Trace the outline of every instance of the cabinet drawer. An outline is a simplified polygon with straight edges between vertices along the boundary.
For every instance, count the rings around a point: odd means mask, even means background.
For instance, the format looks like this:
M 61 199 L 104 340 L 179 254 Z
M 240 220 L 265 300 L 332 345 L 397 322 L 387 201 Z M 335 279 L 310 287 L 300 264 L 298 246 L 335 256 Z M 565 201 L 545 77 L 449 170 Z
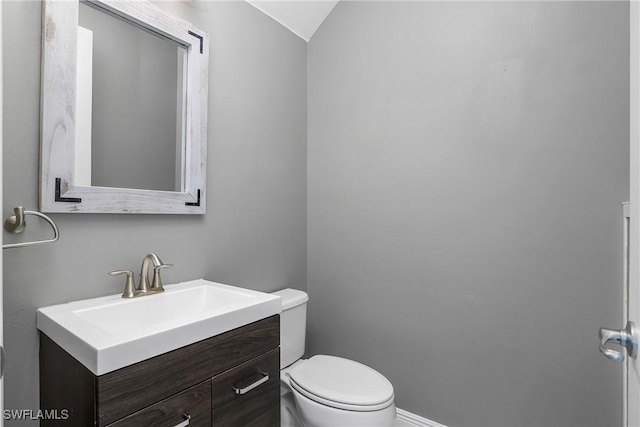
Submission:
M 96 378 L 97 398 L 98 426 L 102 427 L 197 384 L 264 353 L 279 347 L 280 330 L 279 325 L 279 314 L 216 336 L 100 376 Z
M 280 426 L 280 362 L 279 349 L 277 348 L 261 356 L 246 362 L 217 376 L 212 379 L 213 425 L 217 427 L 251 427 Z
M 211 381 L 207 381 L 124 418 L 109 425 L 109 427 L 140 427 L 144 426 L 165 427 L 185 426 L 192 427 L 211 427 Z

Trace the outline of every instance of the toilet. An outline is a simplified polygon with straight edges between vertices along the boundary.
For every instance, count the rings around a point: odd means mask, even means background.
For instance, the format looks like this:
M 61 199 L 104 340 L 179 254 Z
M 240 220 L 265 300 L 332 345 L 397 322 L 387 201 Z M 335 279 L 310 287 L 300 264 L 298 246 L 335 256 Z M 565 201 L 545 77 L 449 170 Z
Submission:
M 281 343 L 281 390 L 282 406 L 281 413 L 283 426 L 320 427 L 391 427 L 396 419 L 396 412 L 393 387 L 389 380 L 372 368 L 353 360 L 327 355 L 316 355 L 306 360 L 301 359 L 305 351 L 306 318 L 308 295 L 303 291 L 292 289 L 285 289 L 272 293 L 281 297 L 282 308 L 280 329 Z

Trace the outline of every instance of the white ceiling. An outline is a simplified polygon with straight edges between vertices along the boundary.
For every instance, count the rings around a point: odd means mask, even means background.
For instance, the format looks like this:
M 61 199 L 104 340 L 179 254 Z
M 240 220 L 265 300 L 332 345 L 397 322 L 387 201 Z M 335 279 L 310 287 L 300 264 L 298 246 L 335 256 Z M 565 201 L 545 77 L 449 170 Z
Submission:
M 246 1 L 290 30 L 301 38 L 308 42 L 315 32 L 337 3 L 339 0 L 279 0 L 275 1 L 269 0 L 246 0 Z

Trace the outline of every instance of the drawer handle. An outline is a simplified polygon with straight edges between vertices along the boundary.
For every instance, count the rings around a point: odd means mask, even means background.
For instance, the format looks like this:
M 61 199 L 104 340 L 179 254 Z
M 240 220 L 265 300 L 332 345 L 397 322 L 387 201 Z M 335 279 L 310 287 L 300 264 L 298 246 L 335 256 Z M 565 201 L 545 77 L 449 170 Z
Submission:
M 184 415 L 183 413 L 184 420 L 175 426 L 176 427 L 185 427 L 189 425 L 191 416 L 190 415 L 185 413 Z
M 261 378 L 255 381 L 244 387 L 240 386 L 233 386 L 235 394 L 239 395 L 243 395 L 245 394 L 269 380 L 269 374 L 265 372 L 260 372 Z

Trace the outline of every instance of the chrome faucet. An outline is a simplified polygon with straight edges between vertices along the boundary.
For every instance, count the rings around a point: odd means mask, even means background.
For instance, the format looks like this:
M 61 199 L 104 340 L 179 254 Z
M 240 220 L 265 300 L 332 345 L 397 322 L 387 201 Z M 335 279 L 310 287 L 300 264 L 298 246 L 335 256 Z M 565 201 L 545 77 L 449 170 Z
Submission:
M 149 253 L 144 257 L 142 262 L 139 283 L 137 288 L 133 279 L 133 272 L 129 270 L 119 270 L 108 273 L 113 276 L 127 274 L 124 291 L 122 295 L 123 298 L 131 298 L 159 293 L 164 291 L 160 275 L 160 269 L 169 268 L 174 264 L 164 264 L 155 253 Z M 150 262 L 154 265 L 152 282 L 150 282 L 148 277 Z
M 162 261 L 159 258 L 155 253 L 149 253 L 144 257 L 142 262 L 140 275 L 139 282 L 139 292 L 148 292 L 151 287 L 148 276 L 149 264 L 151 261 L 156 266 L 163 265 Z M 162 287 L 160 292 L 164 290 Z

